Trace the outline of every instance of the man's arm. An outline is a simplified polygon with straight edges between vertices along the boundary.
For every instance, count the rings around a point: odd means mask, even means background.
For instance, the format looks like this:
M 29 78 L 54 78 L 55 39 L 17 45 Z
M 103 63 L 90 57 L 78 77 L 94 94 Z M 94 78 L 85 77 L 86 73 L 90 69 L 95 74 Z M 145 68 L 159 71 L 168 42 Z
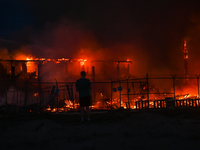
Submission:
M 76 91 L 79 92 L 78 87 L 77 85 L 76 87 Z

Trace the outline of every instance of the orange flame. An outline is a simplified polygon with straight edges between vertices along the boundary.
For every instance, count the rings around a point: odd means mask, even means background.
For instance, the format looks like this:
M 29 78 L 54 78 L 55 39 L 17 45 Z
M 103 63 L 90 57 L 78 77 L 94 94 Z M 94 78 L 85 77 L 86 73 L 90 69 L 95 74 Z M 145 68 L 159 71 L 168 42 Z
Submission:
M 86 63 L 87 59 L 80 59 L 77 61 L 79 61 L 81 66 L 85 65 L 85 61 Z
M 32 72 L 36 71 L 35 65 L 34 62 L 28 61 L 27 61 L 26 65 L 27 67 L 27 71 L 28 73 L 32 73 Z M 26 58 L 26 60 L 32 60 L 33 60 L 32 56 L 31 58 Z
M 34 93 L 33 97 L 34 95 L 34 97 L 38 96 L 38 93 Z

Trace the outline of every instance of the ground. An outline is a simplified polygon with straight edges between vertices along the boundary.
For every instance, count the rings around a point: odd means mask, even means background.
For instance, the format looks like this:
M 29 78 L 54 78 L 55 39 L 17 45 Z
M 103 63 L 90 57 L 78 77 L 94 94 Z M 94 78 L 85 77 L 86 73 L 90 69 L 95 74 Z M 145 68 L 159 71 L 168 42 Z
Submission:
M 200 135 L 200 108 L 168 108 L 170 109 L 144 110 L 132 110 L 98 111 L 92 112 L 91 121 L 89 122 L 80 123 L 80 118 L 77 112 L 61 114 L 28 114 L 6 115 L 1 115 L 0 122 L 0 146 L 2 150 L 6 149 L 33 150 L 37 149 L 60 150 L 66 149 L 67 150 L 91 150 L 114 149 L 199 149 Z

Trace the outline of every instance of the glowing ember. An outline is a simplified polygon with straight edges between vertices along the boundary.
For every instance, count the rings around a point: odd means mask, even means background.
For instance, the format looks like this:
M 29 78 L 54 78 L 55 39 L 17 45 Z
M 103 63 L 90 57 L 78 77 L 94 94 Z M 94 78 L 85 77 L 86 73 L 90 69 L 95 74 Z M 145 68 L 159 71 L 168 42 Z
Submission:
M 49 107 L 45 110 L 47 111 L 51 111 L 51 109 L 49 105 L 46 107 Z
M 38 96 L 38 93 L 36 93 L 33 95 L 34 97 Z
M 66 61 L 64 62 L 69 61 L 69 59 L 61 58 L 63 59 L 58 59 L 58 61 Z
M 35 60 L 45 61 L 45 58 L 35 58 Z

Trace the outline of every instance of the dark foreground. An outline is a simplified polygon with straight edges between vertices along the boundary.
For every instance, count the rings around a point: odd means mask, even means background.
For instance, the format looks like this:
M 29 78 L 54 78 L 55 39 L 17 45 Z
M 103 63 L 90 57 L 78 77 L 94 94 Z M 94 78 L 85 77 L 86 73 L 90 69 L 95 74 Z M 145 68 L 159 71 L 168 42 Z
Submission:
M 91 118 L 91 122 L 80 123 L 79 113 L 59 114 L 34 114 L 2 116 L 0 118 L 0 150 L 8 149 L 31 150 L 39 149 L 44 150 L 44 149 L 53 150 L 73 150 L 77 149 L 84 150 L 126 149 L 182 149 L 199 149 L 200 145 L 200 108 L 181 108 L 177 109 L 150 110 L 136 111 L 119 110 L 113 111 L 105 111 L 93 112 Z

